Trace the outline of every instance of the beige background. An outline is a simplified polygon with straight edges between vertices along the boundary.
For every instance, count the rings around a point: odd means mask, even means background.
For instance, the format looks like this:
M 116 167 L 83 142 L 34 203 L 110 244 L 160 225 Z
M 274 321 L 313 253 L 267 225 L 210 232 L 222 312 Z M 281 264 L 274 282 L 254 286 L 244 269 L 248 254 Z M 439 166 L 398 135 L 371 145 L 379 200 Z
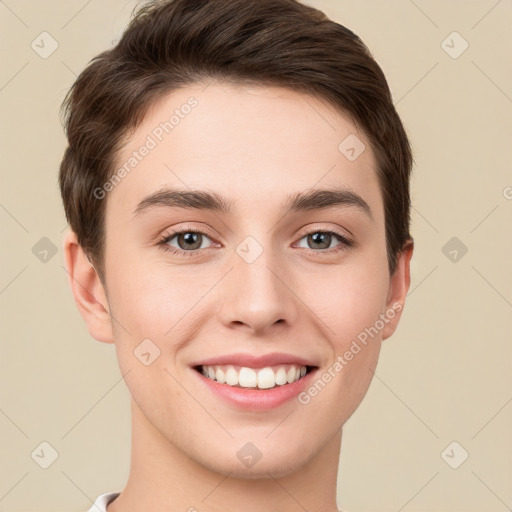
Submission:
M 512 508 L 512 335 L 512 274 L 511 270 L 512 172 L 512 2 L 508 0 L 455 1 L 411 0 L 376 1 L 320 0 L 309 2 L 362 37 L 384 70 L 413 145 L 416 160 L 412 188 L 414 208 L 412 230 L 417 245 L 412 265 L 412 284 L 403 318 L 396 335 L 385 342 L 377 372 L 366 398 L 344 429 L 338 493 L 339 506 L 353 512 L 380 511 L 501 512 Z M 57 112 L 65 93 L 89 60 L 119 37 L 136 2 L 124 0 L 48 0 L 42 1 L 0 0 L 1 38 L 0 104 L 2 109 L 0 220 L 2 228 L 0 294 L 2 317 L 0 411 L 0 511 L 85 511 L 99 493 L 123 489 L 129 467 L 129 401 L 112 346 L 95 341 L 89 335 L 71 297 L 63 265 L 61 238 L 66 226 L 57 185 L 57 171 L 66 143 Z M 45 30 L 59 43 L 56 51 L 44 60 L 30 45 Z M 42 441 L 48 442 L 58 453 L 58 459 L 46 470 L 39 467 Z M 468 249 L 451 262 L 453 247 L 443 248 L 453 236 Z M 457 470 L 449 467 L 460 462 L 465 449 L 470 456 Z M 41 252 L 50 242 L 56 246 L 57 254 Z M 470 45 L 458 58 L 450 57 L 463 48 L 464 40 Z

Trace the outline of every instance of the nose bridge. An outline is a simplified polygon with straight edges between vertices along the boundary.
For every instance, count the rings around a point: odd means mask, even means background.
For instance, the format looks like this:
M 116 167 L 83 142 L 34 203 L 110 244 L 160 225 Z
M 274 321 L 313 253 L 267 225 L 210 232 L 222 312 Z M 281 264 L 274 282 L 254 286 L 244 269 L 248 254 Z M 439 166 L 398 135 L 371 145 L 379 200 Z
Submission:
M 282 293 L 283 284 L 275 275 L 280 273 L 284 274 L 284 268 L 280 270 L 278 267 L 280 258 L 275 255 L 271 246 L 271 242 L 269 238 L 265 238 L 261 243 L 252 236 L 248 236 L 237 246 L 236 251 L 238 258 L 235 258 L 235 274 L 240 279 L 238 287 L 240 294 L 250 300 L 254 307 L 270 309 L 272 306 L 276 307 L 274 303 Z
M 296 317 L 296 306 L 293 295 L 285 284 L 287 272 L 281 257 L 272 252 L 271 241 L 267 236 L 262 243 L 251 236 L 247 236 L 236 248 L 233 257 L 233 270 L 230 274 L 229 287 L 222 298 L 223 302 L 221 314 L 224 324 L 242 323 L 249 327 L 255 332 L 264 330 L 278 321 L 293 322 Z

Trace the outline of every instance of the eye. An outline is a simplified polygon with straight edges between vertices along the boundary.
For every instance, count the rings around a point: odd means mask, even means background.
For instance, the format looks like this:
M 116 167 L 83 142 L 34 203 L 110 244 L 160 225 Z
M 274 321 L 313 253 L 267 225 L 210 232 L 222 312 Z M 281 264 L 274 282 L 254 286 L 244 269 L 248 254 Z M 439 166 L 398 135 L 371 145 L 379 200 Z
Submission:
M 208 235 L 194 228 L 185 228 L 177 229 L 170 233 L 166 233 L 158 245 L 164 250 L 178 255 L 191 256 L 195 255 L 202 249 L 208 249 L 214 245 Z M 306 249 L 315 253 L 334 253 L 343 251 L 355 244 L 343 234 L 333 231 L 329 231 L 315 230 L 300 239 L 298 243 L 298 247 Z
M 204 245 L 205 240 L 211 240 L 207 235 L 197 230 L 189 228 L 181 228 L 165 235 L 163 239 L 159 242 L 163 249 L 174 253 L 191 255 L 196 251 L 210 247 L 212 245 Z
M 317 249 L 323 250 L 319 252 L 335 252 L 340 251 L 352 246 L 353 242 L 340 233 L 333 231 L 325 231 L 318 230 L 311 232 L 299 240 L 299 247 L 314 250 L 318 253 Z M 338 241 L 338 245 L 332 247 L 332 243 Z M 300 243 L 304 240 L 306 245 Z M 329 248 L 330 250 L 322 251 Z

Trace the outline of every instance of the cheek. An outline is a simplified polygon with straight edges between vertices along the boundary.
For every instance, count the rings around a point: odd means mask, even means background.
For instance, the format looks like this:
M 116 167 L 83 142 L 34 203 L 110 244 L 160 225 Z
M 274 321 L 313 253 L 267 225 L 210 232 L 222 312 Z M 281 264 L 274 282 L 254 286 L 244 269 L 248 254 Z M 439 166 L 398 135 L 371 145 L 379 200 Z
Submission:
M 171 270 L 142 264 L 138 265 L 112 266 L 108 270 L 111 306 L 113 315 L 125 328 L 137 338 L 164 339 L 177 336 L 188 325 L 189 330 L 191 316 L 201 316 L 206 309 L 213 316 L 216 307 L 208 297 L 208 293 L 215 287 L 226 270 L 208 266 L 197 267 L 185 266 Z M 300 269 L 291 270 L 285 277 L 294 293 L 284 294 L 282 299 L 295 302 L 295 308 L 303 313 L 332 343 L 337 352 L 344 350 L 345 345 L 367 328 L 373 325 L 383 310 L 388 289 L 387 266 L 380 261 L 376 266 L 358 264 L 336 267 L 320 268 L 315 271 Z M 236 300 L 236 286 L 225 282 L 226 300 Z M 219 298 L 220 287 L 212 294 Z
M 328 277 L 317 275 L 315 279 L 310 275 L 301 287 L 303 300 L 323 323 L 323 330 L 337 352 L 345 350 L 346 345 L 366 329 L 374 325 L 385 308 L 389 284 L 386 265 L 381 262 L 377 266 L 366 265 L 362 266 L 354 265 L 332 270 Z
M 227 270 L 215 264 L 166 265 L 164 254 L 144 259 L 144 251 L 127 248 L 126 252 L 118 254 L 113 248 L 117 246 L 114 242 L 106 251 L 105 258 L 108 278 L 109 298 L 113 316 L 134 336 L 134 343 L 145 338 L 164 339 L 175 338 L 188 324 L 190 329 L 190 316 L 201 316 L 206 309 L 212 316 L 216 307 L 208 297 L 209 292 L 215 288 L 215 297 L 226 293 L 225 300 L 236 300 L 238 284 L 225 282 L 221 287 L 215 287 Z M 280 291 L 283 300 L 295 302 L 295 308 L 306 321 L 315 323 L 338 353 L 364 329 L 374 324 L 384 307 L 389 282 L 384 246 L 380 250 L 375 240 L 357 255 L 338 265 L 291 265 L 283 270 L 283 278 L 293 292 Z M 126 332 L 121 328 L 121 335 L 126 338 Z
M 305 403 L 311 403 L 309 411 L 314 416 L 321 419 L 322 423 L 340 426 L 350 417 L 360 404 L 370 385 L 380 355 L 382 322 L 378 320 L 385 307 L 385 298 L 387 290 L 387 281 L 376 273 L 360 273 L 355 268 L 350 272 L 346 272 L 328 281 L 329 291 L 320 286 L 313 288 L 307 300 L 312 305 L 311 309 L 319 312 L 317 325 L 321 327 L 329 346 L 331 355 L 324 368 L 303 397 Z
M 126 323 L 127 330 L 139 336 L 162 338 L 179 324 L 179 320 L 185 317 L 195 306 L 207 290 L 212 277 L 203 275 L 178 268 L 171 271 L 160 265 L 151 265 L 142 261 L 130 261 L 126 260 L 118 266 L 114 265 L 107 271 L 112 291 L 110 295 L 114 314 L 118 316 L 120 320 Z
M 125 380 L 131 394 L 141 410 L 146 410 L 147 405 L 159 400 L 163 408 L 157 408 L 150 413 L 155 417 L 173 408 L 169 396 L 175 401 L 185 400 L 180 387 L 175 381 L 176 358 L 184 344 L 190 339 L 191 331 L 187 329 L 188 313 L 193 315 L 194 307 L 200 297 L 200 291 L 186 286 L 182 279 L 168 279 L 169 276 L 144 267 L 141 263 L 138 268 L 127 269 L 119 267 L 111 270 L 110 275 L 113 293 L 111 297 L 112 312 L 115 319 L 115 345 L 119 365 L 122 373 L 127 375 Z

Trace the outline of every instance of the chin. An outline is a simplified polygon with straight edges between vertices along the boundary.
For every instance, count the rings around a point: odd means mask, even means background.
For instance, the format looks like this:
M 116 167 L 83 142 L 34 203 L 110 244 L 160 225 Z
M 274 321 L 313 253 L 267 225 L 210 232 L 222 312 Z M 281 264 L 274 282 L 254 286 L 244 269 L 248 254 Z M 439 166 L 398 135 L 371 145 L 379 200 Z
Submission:
M 211 471 L 233 478 L 244 480 L 250 480 L 267 479 L 272 477 L 277 478 L 282 478 L 294 473 L 309 461 L 310 457 L 305 453 L 304 446 L 300 445 L 294 450 L 287 453 L 278 452 L 269 447 L 268 450 L 262 448 L 260 452 L 261 456 L 252 466 L 249 461 L 247 466 L 238 458 L 238 451 L 233 458 L 231 448 L 228 453 L 224 453 L 213 456 L 209 456 L 204 460 L 197 461 Z M 224 458 L 223 463 L 211 464 L 214 459 Z

